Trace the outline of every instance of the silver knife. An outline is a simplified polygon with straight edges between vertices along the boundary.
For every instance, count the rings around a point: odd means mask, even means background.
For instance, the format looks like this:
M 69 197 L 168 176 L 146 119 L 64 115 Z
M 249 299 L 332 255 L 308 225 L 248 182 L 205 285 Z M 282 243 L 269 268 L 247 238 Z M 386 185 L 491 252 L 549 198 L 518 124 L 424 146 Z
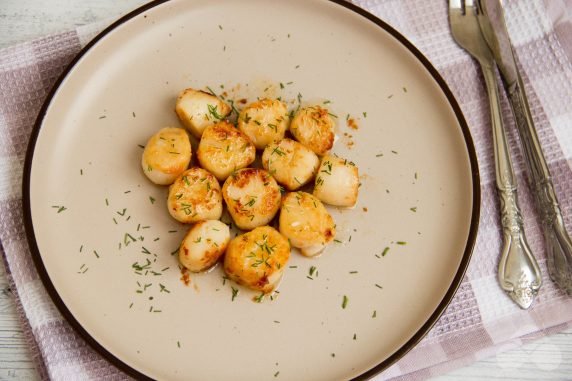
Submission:
M 483 16 L 479 18 L 479 24 L 487 42 L 493 54 L 501 75 L 516 122 L 518 132 L 527 167 L 529 184 L 535 200 L 545 240 L 547 253 L 547 265 L 551 279 L 563 290 L 572 296 L 572 241 L 566 229 L 552 181 L 549 169 L 540 144 L 527 99 L 523 82 L 519 72 L 505 22 L 501 0 L 481 0 L 480 5 Z

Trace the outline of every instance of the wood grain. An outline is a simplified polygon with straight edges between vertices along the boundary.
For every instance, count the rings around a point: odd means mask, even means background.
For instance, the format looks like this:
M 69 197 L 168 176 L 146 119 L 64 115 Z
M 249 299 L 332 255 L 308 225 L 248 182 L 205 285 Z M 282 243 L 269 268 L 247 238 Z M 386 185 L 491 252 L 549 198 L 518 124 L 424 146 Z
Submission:
M 0 0 L 0 48 L 68 29 L 106 19 L 115 18 L 147 2 L 142 0 Z M 466 381 L 497 380 L 572 380 L 572 329 L 567 331 L 541 339 L 518 348 L 476 362 L 471 365 L 432 379 L 436 381 L 464 380 Z M 30 357 L 29 349 L 25 341 L 15 307 L 12 294 L 6 279 L 3 265 L 0 263 L 0 380 L 37 380 L 38 376 Z
M 35 366 L 30 357 L 29 347 L 26 343 L 14 302 L 12 292 L 7 282 L 4 265 L 0 261 L 0 380 L 34 380 L 38 379 Z

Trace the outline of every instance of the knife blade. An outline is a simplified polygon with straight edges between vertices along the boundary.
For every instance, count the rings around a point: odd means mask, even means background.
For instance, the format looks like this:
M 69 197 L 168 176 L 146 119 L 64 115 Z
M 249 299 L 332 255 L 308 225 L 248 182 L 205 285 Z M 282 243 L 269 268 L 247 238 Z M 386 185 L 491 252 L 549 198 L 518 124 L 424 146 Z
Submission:
M 516 121 L 516 125 L 526 164 L 530 186 L 539 216 L 545 239 L 547 252 L 547 263 L 550 276 L 559 287 L 572 296 L 572 241 L 566 229 L 552 181 L 549 169 L 544 156 L 527 99 L 524 84 L 519 72 L 512 44 L 506 26 L 501 0 L 479 0 L 479 6 L 482 12 L 479 21 L 479 26 L 492 52 L 498 68 Z

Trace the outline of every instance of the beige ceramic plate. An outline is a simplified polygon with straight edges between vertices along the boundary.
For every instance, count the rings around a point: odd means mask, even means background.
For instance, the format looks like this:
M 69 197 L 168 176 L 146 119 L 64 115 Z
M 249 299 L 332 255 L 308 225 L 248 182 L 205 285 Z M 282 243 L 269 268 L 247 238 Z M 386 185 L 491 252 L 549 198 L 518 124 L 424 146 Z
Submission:
M 423 56 L 385 23 L 350 5 L 318 0 L 173 1 L 152 3 L 116 23 L 83 51 L 59 83 L 42 111 L 30 145 L 25 176 L 25 209 L 31 248 L 45 283 L 56 304 L 72 324 L 95 348 L 137 378 L 196 380 L 264 380 L 330 380 L 372 376 L 398 359 L 426 333 L 451 299 L 466 269 L 476 233 L 479 199 L 475 154 L 463 116 L 445 84 Z M 173 111 L 176 94 L 185 87 L 207 88 L 236 100 L 269 94 L 287 99 L 292 109 L 300 102 L 325 102 L 338 117 L 338 139 L 334 152 L 355 162 L 362 172 L 359 204 L 352 210 L 330 209 L 337 223 L 338 239 L 320 258 L 308 259 L 294 252 L 277 295 L 256 304 L 255 295 L 224 279 L 220 267 L 206 274 L 192 276 L 188 286 L 183 283 L 174 252 L 187 228 L 171 220 L 165 206 L 166 189 L 149 183 L 139 167 L 141 146 L 160 127 L 179 124 Z M 358 128 L 349 128 L 348 114 Z

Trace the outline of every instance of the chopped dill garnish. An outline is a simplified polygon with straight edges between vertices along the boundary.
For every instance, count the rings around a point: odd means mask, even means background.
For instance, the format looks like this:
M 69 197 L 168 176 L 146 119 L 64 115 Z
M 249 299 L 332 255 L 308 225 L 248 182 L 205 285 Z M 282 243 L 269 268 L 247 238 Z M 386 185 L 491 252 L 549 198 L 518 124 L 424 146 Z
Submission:
M 341 305 L 344 310 L 347 306 L 349 301 L 349 299 L 345 294 L 343 297 L 342 305 Z

